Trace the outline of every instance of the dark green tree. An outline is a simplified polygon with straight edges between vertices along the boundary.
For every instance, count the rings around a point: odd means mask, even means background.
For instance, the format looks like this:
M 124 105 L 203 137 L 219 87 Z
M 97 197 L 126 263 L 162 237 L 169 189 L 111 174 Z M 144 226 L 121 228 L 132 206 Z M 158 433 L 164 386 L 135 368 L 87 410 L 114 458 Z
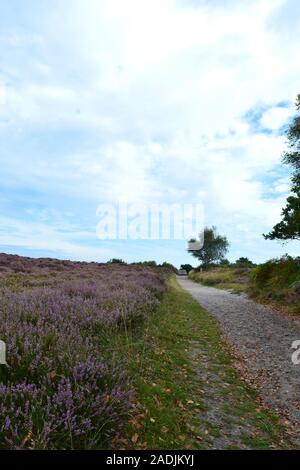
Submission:
M 218 266 L 226 267 L 230 266 L 230 261 L 226 258 L 224 258 L 220 260 L 218 264 L 220 265 Z
M 193 266 L 190 264 L 181 264 L 180 269 L 185 270 L 188 274 L 192 269 L 193 271 Z
M 229 243 L 226 236 L 219 235 L 216 230 L 216 227 L 208 228 L 207 226 L 204 230 L 204 241 L 202 249 L 190 251 L 191 254 L 195 257 L 201 262 L 201 266 L 205 269 L 209 267 L 214 263 L 219 262 L 223 259 L 228 251 Z M 194 242 L 194 239 L 190 240 Z
M 153 267 L 157 267 L 157 264 L 155 260 L 148 260 L 150 261 L 145 261 L 140 264 L 142 264 L 146 266 Z
M 236 260 L 235 264 L 239 266 L 253 266 L 253 262 L 246 257 L 241 257 L 237 260 Z
M 110 260 L 106 263 L 111 264 L 125 264 L 127 263 L 123 260 L 118 258 L 114 258 Z
M 168 269 L 173 272 L 176 273 L 177 273 L 177 268 L 173 265 L 172 264 L 167 262 L 163 262 L 163 263 L 158 265 L 158 267 L 160 267 Z
M 292 171 L 292 181 L 291 194 L 287 199 L 286 205 L 282 211 L 282 220 L 274 226 L 270 233 L 263 235 L 265 239 L 275 240 L 274 239 L 286 241 L 291 240 L 300 240 L 300 94 L 298 94 L 296 102 L 296 109 L 298 112 L 291 122 L 287 132 L 288 146 L 288 150 L 283 156 L 283 162 L 291 167 Z
M 149 261 L 141 261 L 130 263 L 133 265 L 142 265 L 152 267 L 157 267 L 158 265 L 155 260 L 151 260 Z

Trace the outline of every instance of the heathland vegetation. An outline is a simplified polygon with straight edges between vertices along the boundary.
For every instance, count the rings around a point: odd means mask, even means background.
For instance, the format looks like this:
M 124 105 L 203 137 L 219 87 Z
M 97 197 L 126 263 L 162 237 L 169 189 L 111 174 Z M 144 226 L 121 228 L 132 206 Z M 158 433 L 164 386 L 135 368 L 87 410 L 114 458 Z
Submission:
M 240 380 L 233 366 L 233 359 L 222 339 L 218 325 L 204 309 L 177 285 L 173 275 L 177 270 L 172 264 L 150 261 L 128 264 L 116 257 L 107 263 L 90 263 L 30 258 L 0 254 L 0 340 L 6 344 L 7 362 L 0 365 L 0 449 L 141 449 L 216 448 L 279 448 L 289 446 L 278 418 L 259 405 L 255 392 Z M 207 227 L 203 246 L 191 253 L 202 263 L 194 271 L 189 264 L 182 265 L 192 279 L 207 285 L 247 292 L 258 299 L 287 306 L 294 313 L 300 313 L 300 258 L 287 256 L 256 265 L 244 256 L 232 264 L 226 259 L 229 243 L 226 237 Z M 283 159 L 292 169 L 292 187 L 281 220 L 265 238 L 269 239 L 300 240 L 300 118 L 299 113 L 292 121 L 288 131 L 289 149 Z M 300 95 L 296 110 L 300 112 Z
M 117 344 L 120 333 L 125 336 L 157 309 L 166 287 L 167 271 L 162 269 L 158 271 L 145 266 L 128 266 L 121 264 L 76 263 L 49 259 L 33 259 L 1 254 L 0 259 L 0 293 L 1 297 L 0 312 L 0 339 L 6 343 L 7 365 L 0 365 L 0 449 L 89 449 L 109 447 L 133 405 L 134 391 L 127 369 L 126 354 L 117 353 Z
M 78 263 L 48 259 L 33 259 L 1 254 L 0 259 L 0 339 L 7 344 L 7 364 L 0 367 L 0 449 L 189 449 L 222 447 L 227 448 L 280 448 L 290 446 L 278 418 L 259 405 L 256 392 L 241 381 L 233 366 L 233 359 L 221 336 L 218 325 L 203 308 L 178 286 L 170 269 L 154 266 L 132 265 L 116 262 L 106 264 L 94 263 Z M 219 414 L 209 413 L 212 406 Z

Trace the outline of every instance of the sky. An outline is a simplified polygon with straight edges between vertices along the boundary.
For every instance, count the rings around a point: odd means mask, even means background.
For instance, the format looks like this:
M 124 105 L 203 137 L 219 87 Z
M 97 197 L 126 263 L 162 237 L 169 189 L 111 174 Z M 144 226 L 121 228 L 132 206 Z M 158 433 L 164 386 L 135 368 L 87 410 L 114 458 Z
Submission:
M 205 225 L 214 226 L 231 241 L 228 258 L 233 261 L 243 255 L 258 263 L 284 254 L 299 255 L 299 242 L 280 243 L 262 238 L 278 220 L 290 187 L 290 170 L 282 165 L 281 158 L 286 145 L 285 131 L 295 110 L 294 103 L 300 88 L 299 48 L 300 44 L 300 2 L 296 0 L 150 0 L 0 0 L 0 251 L 35 257 L 46 256 L 76 260 L 105 261 L 117 256 L 129 262 L 143 260 L 168 261 L 178 266 L 186 262 L 196 263 L 186 251 L 186 240 L 100 240 L 96 234 L 98 204 L 121 202 L 151 204 L 204 204 Z

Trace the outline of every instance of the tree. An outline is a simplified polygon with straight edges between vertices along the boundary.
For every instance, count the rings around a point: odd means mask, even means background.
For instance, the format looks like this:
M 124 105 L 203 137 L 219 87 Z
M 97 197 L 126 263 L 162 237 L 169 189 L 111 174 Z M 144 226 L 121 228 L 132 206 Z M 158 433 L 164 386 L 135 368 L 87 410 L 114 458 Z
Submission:
M 288 145 L 289 149 L 283 156 L 283 162 L 292 168 L 292 185 L 291 190 L 292 194 L 287 199 L 287 203 L 281 214 L 282 216 L 282 220 L 274 226 L 271 232 L 263 235 L 265 239 L 269 239 L 272 240 L 277 239 L 286 241 L 291 240 L 300 240 L 300 94 L 298 94 L 296 102 L 296 109 L 299 113 L 294 117 L 288 129 L 287 133 Z
M 125 264 L 127 263 L 123 260 L 118 258 L 114 258 L 110 260 L 109 259 L 108 264 Z
M 230 266 L 230 261 L 226 258 L 224 258 L 220 260 L 218 264 L 223 267 L 226 267 Z
M 130 264 L 135 265 L 140 265 L 152 267 L 156 267 L 158 266 L 156 262 L 157 261 L 151 260 L 149 261 L 137 261 Z
M 146 266 L 153 267 L 157 267 L 157 264 L 155 260 L 148 260 L 150 261 L 145 261 L 141 262 L 141 264 Z
M 190 264 L 181 264 L 180 269 L 185 270 L 188 274 L 192 269 L 193 271 L 193 266 Z
M 201 261 L 201 265 L 204 269 L 208 267 L 215 262 L 218 262 L 224 259 L 229 247 L 229 243 L 226 237 L 219 235 L 216 231 L 216 227 L 209 228 L 207 226 L 204 230 L 204 243 L 202 249 L 190 251 L 192 255 Z M 189 241 L 195 241 L 194 240 Z
M 162 262 L 164 263 L 158 265 L 158 267 L 161 267 L 169 270 L 175 273 L 177 273 L 177 270 L 175 266 L 170 263 L 166 262 Z
M 241 257 L 237 260 L 236 260 L 235 264 L 239 266 L 253 266 L 253 262 L 246 257 Z

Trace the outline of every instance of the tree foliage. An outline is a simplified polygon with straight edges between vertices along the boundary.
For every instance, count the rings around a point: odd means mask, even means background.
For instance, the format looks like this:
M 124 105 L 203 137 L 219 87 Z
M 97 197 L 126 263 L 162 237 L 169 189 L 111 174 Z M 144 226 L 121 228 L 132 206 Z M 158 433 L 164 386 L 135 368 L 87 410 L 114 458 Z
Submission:
M 127 263 L 123 260 L 118 258 L 113 258 L 111 259 L 106 263 L 111 264 L 125 264 Z
M 192 269 L 193 271 L 193 266 L 190 264 L 181 264 L 180 269 L 185 270 L 188 274 Z
M 225 256 L 227 252 L 229 247 L 229 243 L 226 237 L 218 234 L 215 227 L 210 228 L 206 227 L 204 230 L 204 243 L 202 249 L 192 251 L 191 254 L 195 257 L 200 261 L 203 268 L 206 268 L 216 262 L 220 262 Z
M 296 109 L 298 112 L 292 121 L 287 131 L 288 145 L 288 150 L 283 157 L 283 162 L 291 167 L 292 171 L 292 181 L 291 194 L 287 199 L 286 205 L 282 211 L 282 220 L 274 226 L 271 232 L 265 235 L 264 234 L 265 239 L 294 240 L 300 240 L 300 95 L 299 93 L 296 103 Z
M 227 258 L 224 258 L 220 260 L 218 264 L 220 265 L 218 266 L 226 267 L 230 266 L 231 263 L 230 262 Z
M 174 272 L 175 273 L 177 273 L 177 268 L 172 264 L 168 262 L 163 262 L 163 263 L 158 265 L 158 267 L 160 267 L 168 269 Z
M 240 257 L 240 258 L 236 260 L 235 264 L 238 266 L 253 266 L 253 263 L 249 258 L 245 257 Z

